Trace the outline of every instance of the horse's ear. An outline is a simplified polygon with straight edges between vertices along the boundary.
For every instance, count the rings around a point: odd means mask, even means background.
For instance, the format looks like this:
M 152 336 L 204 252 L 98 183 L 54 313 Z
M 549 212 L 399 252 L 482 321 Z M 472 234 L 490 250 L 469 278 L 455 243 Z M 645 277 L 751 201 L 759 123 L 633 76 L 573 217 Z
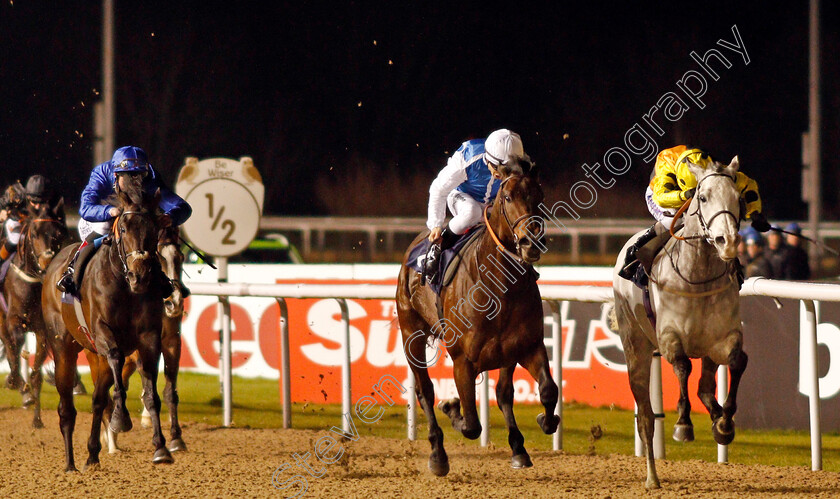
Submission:
M 705 176 L 706 170 L 701 166 L 693 163 L 687 160 L 687 165 L 690 171 L 695 177 L 698 183 Z
M 53 214 L 57 215 L 64 212 L 64 200 L 63 196 L 60 196 L 54 203 L 51 209 L 53 213 Z
M 537 181 L 539 181 L 539 170 L 536 164 L 536 163 L 531 162 L 530 167 L 528 172 L 528 176 Z
M 739 159 L 737 155 L 731 160 L 731 161 L 728 167 L 729 168 L 731 169 L 733 173 L 735 173 L 739 171 L 740 164 L 739 163 Z
M 161 192 L 160 188 L 157 188 L 155 192 L 153 197 L 154 201 L 154 206 L 157 207 L 160 203 L 161 197 Z

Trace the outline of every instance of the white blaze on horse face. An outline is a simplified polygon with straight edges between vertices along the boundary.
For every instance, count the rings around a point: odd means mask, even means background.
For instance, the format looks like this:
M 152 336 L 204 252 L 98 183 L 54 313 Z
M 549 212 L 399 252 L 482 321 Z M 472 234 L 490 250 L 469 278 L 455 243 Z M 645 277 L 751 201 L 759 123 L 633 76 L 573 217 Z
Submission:
M 707 224 L 707 236 L 718 252 L 721 259 L 726 260 L 731 260 L 737 257 L 737 247 L 739 239 L 738 230 L 738 218 L 740 214 L 739 196 L 734 184 L 735 172 L 730 168 L 726 168 L 719 174 L 714 174 L 710 172 L 703 179 L 701 189 L 696 193 L 702 215 Z

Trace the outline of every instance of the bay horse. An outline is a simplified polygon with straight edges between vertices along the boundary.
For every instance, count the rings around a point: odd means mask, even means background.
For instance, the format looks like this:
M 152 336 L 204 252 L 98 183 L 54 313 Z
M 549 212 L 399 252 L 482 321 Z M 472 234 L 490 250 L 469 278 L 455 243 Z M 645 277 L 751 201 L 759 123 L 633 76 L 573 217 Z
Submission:
M 80 306 L 85 324 L 81 324 L 72 305 L 62 303 L 56 284 L 76 250 L 76 245 L 67 246 L 56 257 L 47 270 L 42 297 L 43 310 L 55 361 L 55 379 L 60 398 L 58 411 L 65 444 L 66 471 L 76 471 L 72 442 L 76 413 L 72 394 L 78 353 L 83 349 L 97 353 L 91 365 L 92 377 L 96 380 L 93 392 L 93 415 L 86 468 L 99 469 L 100 428 L 104 411 L 111 400 L 109 389 L 114 384 L 113 408 L 108 427 L 117 433 L 131 430 L 132 424 L 125 402 L 125 386 L 121 375 L 126 357 L 135 351 L 139 353 L 139 367 L 145 393 L 144 403 L 151 413 L 154 432 L 152 442 L 155 448 L 153 463 L 170 463 L 174 460 L 166 447 L 159 419 L 160 401 L 156 385 L 160 353 L 164 294 L 161 283 L 154 276 L 154 258 L 158 241 L 159 191 L 150 197 L 140 189 L 118 191 L 117 198 L 120 213 L 113 222 L 113 232 L 89 261 L 80 288 L 81 299 Z
M 182 431 L 179 423 L 178 414 L 179 399 L 177 385 L 181 351 L 181 325 L 184 313 L 184 304 L 185 294 L 180 278 L 185 258 L 180 248 L 179 227 L 171 226 L 161 230 L 157 245 L 157 254 L 161 267 L 172 285 L 173 291 L 164 301 L 164 313 L 161 340 L 164 363 L 164 374 L 166 382 L 163 394 L 170 414 L 170 438 L 168 449 L 172 452 L 188 450 L 182 438 Z M 136 371 L 139 354 L 136 352 L 127 358 L 122 373 L 123 381 L 127 389 L 130 376 Z M 103 432 L 107 440 L 110 453 L 118 453 L 117 434 L 105 428 Z M 141 422 L 142 427 L 149 427 L 153 424 L 148 409 L 144 407 Z M 95 354 L 85 352 L 89 359 Z M 106 408 L 105 416 L 107 420 L 109 412 Z
M 694 438 L 687 384 L 692 367 L 691 358 L 702 358 L 702 370 L 698 392 L 699 398 L 710 413 L 715 441 L 724 446 L 734 439 L 734 417 L 738 387 L 749 358 L 743 350 L 739 303 L 739 285 L 736 281 L 734 264 L 739 240 L 740 196 L 735 184 L 739 164 L 736 156 L 727 167 L 719 163 L 707 169 L 691 164 L 690 169 L 697 179 L 696 193 L 688 204 L 682 233 L 670 241 L 654 260 L 650 275 L 650 302 L 656 313 L 654 320 L 649 319 L 642 290 L 617 275 L 624 262 L 627 249 L 640 233 L 630 239 L 618 256 L 613 279 L 615 304 L 613 328 L 619 331 L 625 354 L 631 390 L 638 408 L 637 427 L 646 451 L 647 465 L 646 488 L 660 488 L 655 468 L 653 447 L 654 415 L 651 407 L 649 386 L 652 355 L 657 349 L 672 366 L 681 386 L 678 407 L 679 417 L 674 429 L 674 440 L 691 442 Z M 718 365 L 727 365 L 732 376 L 729 392 L 722 408 L 715 399 L 715 373 Z
M 416 394 L 429 422 L 429 439 L 432 451 L 427 465 L 433 474 L 444 477 L 449 471 L 448 458 L 443 445 L 443 434 L 436 418 L 434 388 L 427 369 L 426 344 L 436 338 L 442 339 L 454 364 L 454 376 L 460 398 L 443 401 L 437 407 L 451 419 L 453 427 L 469 439 L 477 439 L 481 432 L 475 401 L 475 379 L 481 372 L 500 369 L 496 390 L 498 404 L 505 418 L 512 452 L 511 464 L 514 469 L 532 466 L 513 413 L 513 374 L 517 364 L 522 365 L 539 384 L 540 399 L 546 411 L 537 417 L 538 424 L 546 434 L 555 433 L 560 422 L 555 412 L 559 391 L 551 376 L 544 340 L 542 301 L 532 264 L 538 261 L 544 248 L 543 240 L 544 224 L 537 208 L 544 198 L 536 170 L 527 160 L 522 160 L 516 172 L 503 178 L 489 219 L 485 210 L 485 231 L 474 244 L 464 249 L 463 259 L 450 285 L 443 288 L 440 295 L 442 318 L 438 314 L 437 298 L 433 291 L 420 283 L 420 275 L 405 264 L 405 258 L 399 274 L 396 301 L 403 346 L 416 380 Z M 410 249 L 429 235 L 427 231 L 416 237 Z
M 21 229 L 20 241 L 4 282 L 2 292 L 9 310 L 0 309 L 0 337 L 7 353 L 7 359 L 11 371 L 6 380 L 6 387 L 20 390 L 24 407 L 33 406 L 33 428 L 42 428 L 40 395 L 43 379 L 41 368 L 48 353 L 45 328 L 41 311 L 41 289 L 46 269 L 56 254 L 68 241 L 68 233 L 65 219 L 63 198 L 58 197 L 50 203 L 42 203 L 36 208 L 30 205 Z M 36 348 L 34 362 L 28 383 L 24 383 L 20 373 L 21 354 L 25 341 L 25 333 L 30 330 L 36 335 Z M 28 358 L 24 367 L 28 369 Z

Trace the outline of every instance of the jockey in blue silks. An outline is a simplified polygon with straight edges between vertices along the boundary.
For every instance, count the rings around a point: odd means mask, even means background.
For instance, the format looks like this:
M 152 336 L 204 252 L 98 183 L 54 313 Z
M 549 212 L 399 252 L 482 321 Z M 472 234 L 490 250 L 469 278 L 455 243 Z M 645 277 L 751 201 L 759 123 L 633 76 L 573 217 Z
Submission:
M 152 195 L 159 189 L 161 197 L 159 205 L 164 214 L 159 219 L 160 226 L 164 228 L 173 225 L 182 225 L 190 216 L 193 210 L 186 202 L 166 186 L 149 163 L 145 151 L 139 147 L 125 146 L 116 150 L 111 160 L 98 165 L 93 169 L 88 184 L 82 191 L 80 209 L 79 232 L 83 242 L 57 285 L 61 291 L 77 296 L 81 284 L 82 272 L 75 272 L 76 268 L 82 269 L 97 248 L 101 245 L 104 238 L 110 231 L 113 221 L 120 213 L 119 207 L 108 204 L 108 198 L 115 193 L 117 186 L 121 188 L 128 177 L 141 176 L 144 191 Z M 161 270 L 162 279 L 168 280 Z
M 424 267 L 425 279 L 432 280 L 438 270 L 438 262 L 441 251 L 452 246 L 459 236 L 481 221 L 484 208 L 493 201 L 501 184 L 500 180 L 519 159 L 526 157 L 521 139 L 519 135 L 506 129 L 500 129 L 491 133 L 486 140 L 475 139 L 464 142 L 450 158 L 431 185 L 428 209 L 427 227 L 431 230 L 428 238 L 432 243 L 426 257 Z M 446 206 L 454 216 L 445 226 Z

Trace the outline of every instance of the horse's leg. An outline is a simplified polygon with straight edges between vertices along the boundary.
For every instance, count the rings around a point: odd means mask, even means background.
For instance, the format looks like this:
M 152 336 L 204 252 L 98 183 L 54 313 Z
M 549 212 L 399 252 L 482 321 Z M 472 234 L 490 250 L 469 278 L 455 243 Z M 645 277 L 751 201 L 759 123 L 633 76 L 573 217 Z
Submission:
M 164 364 L 164 373 L 166 381 L 164 392 L 164 399 L 167 405 L 170 417 L 170 442 L 168 447 L 170 451 L 186 451 L 187 447 L 181 437 L 181 429 L 178 417 L 178 410 L 179 398 L 177 388 L 177 381 L 181 351 L 181 339 L 177 324 L 171 329 L 164 325 L 164 332 L 161 339 Z
M 2 336 L 6 352 L 6 357 L 10 368 L 10 372 L 5 381 L 6 388 L 13 390 L 20 390 L 22 394 L 25 384 L 20 373 L 20 354 L 22 346 L 22 341 L 18 341 L 15 324 L 13 318 L 7 315 L 0 325 L 0 336 Z
M 46 337 L 45 326 L 39 313 L 39 317 L 34 322 L 33 327 L 36 338 L 36 350 L 34 360 L 34 364 L 31 371 L 30 378 L 31 393 L 34 399 L 33 424 L 33 428 L 44 428 L 41 418 L 41 404 L 40 395 L 43 382 L 42 367 L 47 355 Z
M 133 426 L 126 405 L 126 388 L 122 376 L 122 372 L 125 362 L 125 358 L 120 349 L 113 345 L 107 352 L 106 358 L 114 380 L 113 401 L 114 405 L 109 424 L 109 429 L 115 433 L 126 432 L 131 430 Z
M 160 331 L 154 331 L 140 334 L 140 344 L 138 360 L 138 367 L 141 375 L 144 395 L 144 402 L 151 415 L 153 431 L 153 444 L 155 448 L 153 463 L 157 464 L 164 463 L 172 463 L 173 459 L 165 444 L 165 439 L 162 433 L 160 418 L 160 411 L 161 403 L 157 389 L 158 363 L 161 352 Z
M 91 372 L 96 371 L 96 380 L 94 386 L 92 400 L 92 417 L 91 433 L 88 442 L 88 446 L 89 456 L 84 469 L 96 470 L 99 469 L 99 455 L 102 448 L 100 437 L 101 426 L 103 414 L 106 408 L 109 404 L 110 396 L 109 390 L 113 382 L 113 377 L 111 373 L 106 359 L 98 355 L 95 355 L 91 364 Z
M 715 388 L 715 373 L 718 367 L 711 359 L 703 358 L 703 378 L 698 393 L 704 404 L 709 410 L 712 421 L 713 436 L 716 442 L 721 445 L 728 445 L 733 441 L 735 435 L 733 417 L 737 409 L 737 393 L 742 375 L 746 368 L 748 361 L 748 357 L 739 346 L 730 352 L 729 357 L 730 383 L 729 392 L 723 406 L 719 405 L 714 396 Z
M 544 407 L 544 413 L 537 415 L 537 422 L 545 434 L 552 434 L 556 432 L 560 421 L 559 415 L 555 414 L 558 402 L 559 390 L 551 375 L 546 349 L 541 344 L 532 355 L 519 364 L 526 368 L 539 385 L 540 400 Z
M 444 436 L 436 417 L 435 408 L 435 399 L 434 386 L 428 373 L 425 347 L 428 336 L 411 335 L 407 343 L 404 336 L 404 345 L 410 366 L 415 378 L 415 390 L 418 402 L 423 410 L 429 425 L 429 433 L 428 438 L 432 450 L 430 456 L 428 464 L 429 469 L 435 476 L 446 476 L 450 469 L 447 455 L 443 445 Z M 401 320 L 401 330 L 406 331 L 423 331 L 421 321 L 414 311 L 410 311 L 411 316 L 415 316 L 411 323 L 419 327 L 409 327 Z
M 674 428 L 673 439 L 680 442 L 690 442 L 694 440 L 693 424 L 690 418 L 690 413 L 691 409 L 688 390 L 688 379 L 692 369 L 692 365 L 690 360 L 686 355 L 682 354 L 674 358 L 673 369 L 678 379 L 680 388 L 680 397 L 678 403 L 678 411 L 679 417 Z
M 60 427 L 65 443 L 65 450 L 66 472 L 77 471 L 74 460 L 72 439 L 77 411 L 74 406 L 73 395 L 73 388 L 75 381 L 76 360 L 79 352 L 78 348 L 74 348 L 69 334 L 65 332 L 65 341 L 58 340 L 54 343 L 53 352 L 55 363 L 55 376 L 56 388 L 60 398 L 58 406 L 58 411 L 60 422 Z
M 531 467 L 532 463 L 528 454 L 524 446 L 524 439 L 516 423 L 513 411 L 513 403 L 514 393 L 512 377 L 515 369 L 515 366 L 506 367 L 499 369 L 499 377 L 496 386 L 497 403 L 504 416 L 506 424 L 509 434 L 508 439 L 512 453 L 511 464 L 512 468 L 517 469 Z
M 638 432 L 645 448 L 647 468 L 647 476 L 645 484 L 646 489 L 656 489 L 661 487 L 656 471 L 653 445 L 654 427 L 655 420 L 650 399 L 650 376 L 653 347 L 647 339 L 642 331 L 625 325 L 620 332 L 627 365 L 628 375 L 632 394 L 637 406 L 637 424 Z M 627 320 L 632 320 L 632 313 L 628 310 L 623 312 Z
M 477 373 L 473 365 L 464 357 L 462 356 L 454 360 L 454 376 L 457 389 L 460 399 L 456 398 L 446 401 L 441 401 L 438 406 L 451 420 L 453 428 L 460 432 L 467 438 L 473 440 L 480 436 L 482 428 L 477 414 L 475 394 L 475 380 Z M 460 412 L 463 404 L 463 416 Z

